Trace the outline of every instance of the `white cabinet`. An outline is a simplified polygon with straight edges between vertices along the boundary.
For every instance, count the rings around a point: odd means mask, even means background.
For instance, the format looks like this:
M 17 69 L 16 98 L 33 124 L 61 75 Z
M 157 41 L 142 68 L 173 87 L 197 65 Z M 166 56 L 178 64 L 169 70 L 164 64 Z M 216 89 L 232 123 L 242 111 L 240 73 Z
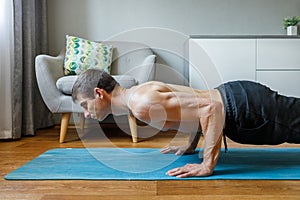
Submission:
M 284 95 L 300 97 L 300 38 L 255 38 L 196 38 L 190 39 L 189 45 L 189 58 L 190 66 L 189 70 L 190 86 L 199 89 L 210 89 L 215 87 L 223 82 L 234 80 L 250 80 L 259 82 L 268 86 L 272 89 Z
M 293 69 L 296 70 L 300 70 L 300 39 L 257 39 L 257 69 L 260 70 L 264 69 L 279 70 L 289 70 Z
M 295 96 L 300 97 L 300 71 L 258 71 L 257 74 L 257 81 L 268 86 L 272 89 L 279 92 L 281 94 L 283 94 L 287 96 Z
M 300 97 L 300 39 L 257 39 L 257 81 L 266 85 L 284 95 Z
M 255 39 L 191 39 L 189 43 L 190 73 L 189 72 L 190 82 L 190 86 L 194 88 L 201 89 L 210 89 L 215 87 L 224 82 L 236 80 L 255 80 L 255 47 L 256 43 Z

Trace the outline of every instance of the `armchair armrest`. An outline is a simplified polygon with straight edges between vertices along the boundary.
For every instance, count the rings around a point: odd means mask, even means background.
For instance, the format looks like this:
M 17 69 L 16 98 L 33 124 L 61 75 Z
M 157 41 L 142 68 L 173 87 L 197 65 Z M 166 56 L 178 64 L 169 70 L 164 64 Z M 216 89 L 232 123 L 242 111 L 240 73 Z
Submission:
M 71 104 L 72 100 L 71 96 L 65 95 L 58 90 L 56 86 L 56 82 L 60 77 L 64 76 L 63 70 L 64 56 L 64 50 L 59 55 L 55 57 L 47 55 L 40 55 L 36 56 L 35 63 L 35 67 L 37 82 L 41 95 L 46 105 L 50 111 L 54 113 L 73 112 L 80 112 L 83 110 L 76 104 Z

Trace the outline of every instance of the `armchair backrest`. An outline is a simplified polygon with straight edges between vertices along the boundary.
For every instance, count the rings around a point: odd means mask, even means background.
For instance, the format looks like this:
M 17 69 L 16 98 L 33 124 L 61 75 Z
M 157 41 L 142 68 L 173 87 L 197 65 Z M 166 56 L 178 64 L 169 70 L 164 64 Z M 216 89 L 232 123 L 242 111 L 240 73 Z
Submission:
M 111 68 L 111 75 L 119 75 L 124 74 L 129 75 L 135 77 L 139 84 L 145 82 L 149 80 L 153 80 L 154 76 L 154 70 L 148 70 L 151 69 L 155 69 L 151 66 L 147 66 L 148 63 L 145 63 L 145 59 L 150 56 L 154 56 L 152 50 L 146 45 L 139 43 L 132 42 L 110 41 L 105 41 L 104 44 L 111 44 L 113 47 L 113 60 Z

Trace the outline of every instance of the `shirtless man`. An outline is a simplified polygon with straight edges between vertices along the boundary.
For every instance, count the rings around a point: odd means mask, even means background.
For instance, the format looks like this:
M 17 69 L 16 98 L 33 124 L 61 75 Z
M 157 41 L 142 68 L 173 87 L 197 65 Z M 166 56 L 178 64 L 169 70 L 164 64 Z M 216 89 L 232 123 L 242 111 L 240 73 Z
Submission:
M 199 164 L 188 164 L 184 166 L 170 170 L 166 173 L 171 176 L 176 176 L 180 178 L 194 176 L 208 176 L 212 174 L 220 153 L 223 133 L 225 141 L 225 135 L 234 141 L 246 144 L 280 144 L 285 142 L 294 143 L 300 143 L 300 99 L 291 97 L 282 96 L 260 84 L 247 81 L 242 81 L 230 82 L 220 86 L 216 89 L 210 90 L 196 90 L 192 88 L 178 85 L 167 84 L 153 81 L 138 85 L 128 89 L 123 88 L 108 74 L 100 70 L 90 69 L 80 75 L 73 86 L 72 97 L 74 102 L 78 102 L 84 109 L 85 118 L 92 118 L 102 121 L 108 114 L 119 115 L 126 115 L 130 114 L 142 121 L 152 126 L 164 131 L 173 129 L 181 132 L 190 134 L 189 143 L 185 146 L 174 146 L 162 148 L 161 153 L 174 153 L 178 155 L 185 153 L 193 153 L 198 143 L 201 131 L 204 137 L 203 156 L 203 162 Z

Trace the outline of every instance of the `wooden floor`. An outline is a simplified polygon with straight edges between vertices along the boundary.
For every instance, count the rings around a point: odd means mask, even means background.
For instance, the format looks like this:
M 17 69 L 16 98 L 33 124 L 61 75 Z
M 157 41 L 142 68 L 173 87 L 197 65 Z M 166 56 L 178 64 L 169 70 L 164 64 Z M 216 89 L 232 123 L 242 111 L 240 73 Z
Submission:
M 143 147 L 156 148 L 160 148 L 170 143 L 180 144 L 186 142 L 186 137 L 181 135 L 175 137 L 175 132 L 161 133 L 143 140 L 136 144 L 132 144 L 130 136 L 124 133 L 115 127 L 109 125 L 102 128 L 106 137 L 95 137 L 96 133 L 87 133 L 79 138 L 75 128 L 70 128 L 67 136 L 66 143 L 62 144 L 58 143 L 59 128 L 55 127 L 49 129 L 39 130 L 35 137 L 24 137 L 17 141 L 0 141 L 0 199 L 56 199 L 86 199 L 90 200 L 95 199 L 99 199 L 103 200 L 110 199 L 154 199 L 199 199 L 203 200 L 210 199 L 271 199 L 300 199 L 300 181 L 263 181 L 245 180 L 241 181 L 235 180 L 171 181 L 7 181 L 3 179 L 6 174 L 19 167 L 48 149 L 64 147 L 109 147 L 113 146 L 122 147 L 133 147 L 138 148 Z M 250 147 L 235 144 L 228 140 L 228 148 L 241 147 Z M 300 147 L 300 145 L 281 145 L 277 148 L 286 147 Z

